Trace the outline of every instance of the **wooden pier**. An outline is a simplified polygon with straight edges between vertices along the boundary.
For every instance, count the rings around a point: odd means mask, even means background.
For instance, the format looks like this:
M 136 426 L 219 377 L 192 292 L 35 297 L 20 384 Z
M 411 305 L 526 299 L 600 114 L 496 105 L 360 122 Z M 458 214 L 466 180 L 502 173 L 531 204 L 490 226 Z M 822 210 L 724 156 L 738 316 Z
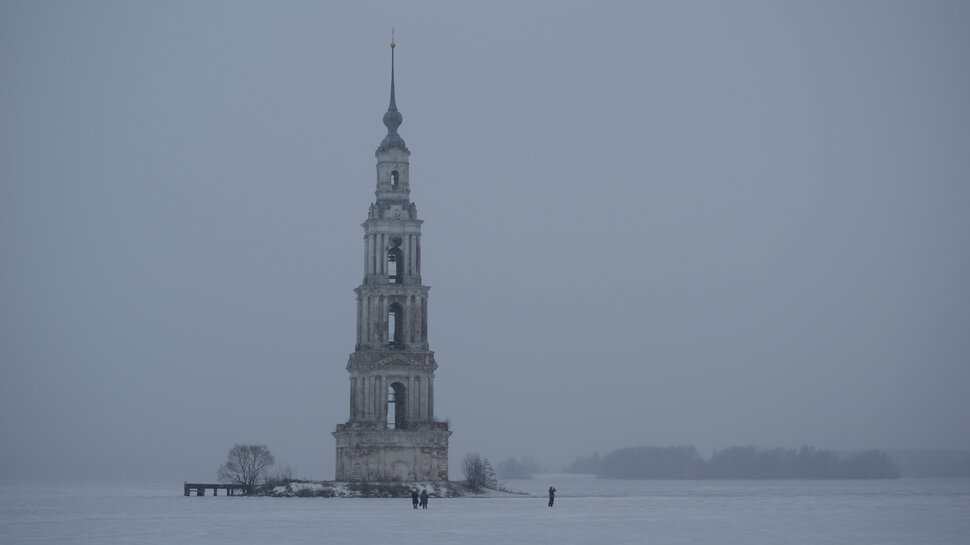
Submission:
M 226 496 L 245 495 L 252 495 L 254 486 L 241 484 L 222 484 L 194 483 L 184 482 L 184 496 L 192 496 L 191 491 L 196 491 L 195 496 L 205 496 L 206 489 L 211 489 L 213 496 L 217 496 L 219 489 L 226 490 Z M 241 491 L 241 495 L 236 493 Z

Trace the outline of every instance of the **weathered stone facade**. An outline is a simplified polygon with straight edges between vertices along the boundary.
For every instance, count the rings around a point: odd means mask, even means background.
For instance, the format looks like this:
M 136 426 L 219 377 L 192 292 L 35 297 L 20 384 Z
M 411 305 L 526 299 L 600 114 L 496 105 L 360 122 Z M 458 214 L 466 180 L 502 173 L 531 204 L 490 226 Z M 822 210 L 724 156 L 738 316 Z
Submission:
M 363 283 L 354 291 L 357 295 L 357 343 L 346 367 L 350 375 L 350 419 L 333 432 L 336 442 L 336 481 L 432 481 L 448 479 L 448 423 L 436 421 L 434 414 L 434 375 L 437 365 L 428 344 L 427 300 L 429 288 L 421 283 L 420 221 L 410 199 L 409 176 L 409 151 L 397 131 L 403 119 L 395 104 L 392 42 L 391 100 L 383 121 L 389 131 L 377 150 L 377 181 L 376 198 L 363 225 L 365 253 Z

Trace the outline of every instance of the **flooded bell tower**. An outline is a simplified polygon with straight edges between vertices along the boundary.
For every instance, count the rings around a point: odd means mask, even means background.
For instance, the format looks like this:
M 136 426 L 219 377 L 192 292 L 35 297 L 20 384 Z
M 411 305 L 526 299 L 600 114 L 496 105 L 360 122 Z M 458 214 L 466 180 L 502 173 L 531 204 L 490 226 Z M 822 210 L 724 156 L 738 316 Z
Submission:
M 410 200 L 409 151 L 397 130 L 403 121 L 395 102 L 394 58 L 395 44 L 392 40 L 390 102 L 382 120 L 388 131 L 375 153 L 377 159 L 375 200 L 364 223 L 364 275 L 362 284 L 354 290 L 357 296 L 357 343 L 346 367 L 350 375 L 350 418 L 333 432 L 336 442 L 336 481 L 435 481 L 448 479 L 448 423 L 436 421 L 434 413 L 434 376 L 437 364 L 428 343 L 428 286 L 422 285 L 420 236 L 422 220 L 417 219 L 416 207 Z

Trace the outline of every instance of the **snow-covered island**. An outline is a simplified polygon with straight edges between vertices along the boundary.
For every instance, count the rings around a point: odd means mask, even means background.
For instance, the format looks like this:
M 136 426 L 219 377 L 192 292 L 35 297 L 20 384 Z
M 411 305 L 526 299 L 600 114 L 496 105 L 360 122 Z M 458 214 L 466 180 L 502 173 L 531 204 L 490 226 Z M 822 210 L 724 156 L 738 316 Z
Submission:
M 484 489 L 474 492 L 462 481 L 394 482 L 373 483 L 369 482 L 351 482 L 317 481 L 293 479 L 283 483 L 269 483 L 256 488 L 255 495 L 275 497 L 322 497 L 345 498 L 408 498 L 414 490 L 420 491 L 427 490 L 430 496 L 439 498 L 450 497 L 486 497 L 529 496 L 527 493 L 508 490 L 501 487 L 497 489 Z

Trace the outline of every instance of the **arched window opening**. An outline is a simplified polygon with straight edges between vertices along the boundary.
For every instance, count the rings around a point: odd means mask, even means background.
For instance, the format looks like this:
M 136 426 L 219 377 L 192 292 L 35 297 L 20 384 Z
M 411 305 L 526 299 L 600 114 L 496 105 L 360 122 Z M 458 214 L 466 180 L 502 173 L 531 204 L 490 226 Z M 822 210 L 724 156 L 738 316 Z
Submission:
M 390 429 L 407 429 L 406 417 L 407 397 L 405 385 L 395 382 L 388 386 L 387 395 L 387 427 Z
M 388 342 L 391 348 L 404 348 L 404 314 L 402 306 L 398 303 L 393 303 L 389 306 L 388 317 Z
M 391 171 L 391 189 L 395 191 L 399 189 L 400 178 L 398 170 Z
M 387 255 L 388 265 L 388 279 L 389 283 L 396 284 L 402 283 L 403 277 L 403 253 L 400 248 L 394 247 L 389 250 Z

